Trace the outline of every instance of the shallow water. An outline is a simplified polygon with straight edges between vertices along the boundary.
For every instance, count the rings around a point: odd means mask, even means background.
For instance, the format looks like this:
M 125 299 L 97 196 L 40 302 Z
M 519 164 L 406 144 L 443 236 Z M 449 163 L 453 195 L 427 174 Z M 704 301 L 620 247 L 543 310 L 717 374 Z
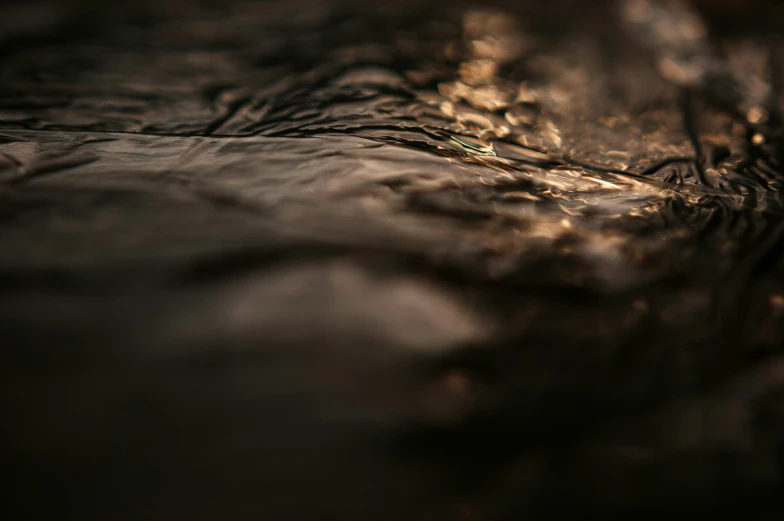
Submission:
M 707 515 L 720 509 L 759 519 L 778 518 L 784 462 L 784 213 L 782 209 L 782 10 L 697 12 L 681 2 L 350 2 L 183 2 L 171 0 L 119 7 L 92 2 L 24 2 L 0 6 L 0 309 L 6 461 L 16 477 L 12 519 L 511 519 L 596 515 L 624 517 Z

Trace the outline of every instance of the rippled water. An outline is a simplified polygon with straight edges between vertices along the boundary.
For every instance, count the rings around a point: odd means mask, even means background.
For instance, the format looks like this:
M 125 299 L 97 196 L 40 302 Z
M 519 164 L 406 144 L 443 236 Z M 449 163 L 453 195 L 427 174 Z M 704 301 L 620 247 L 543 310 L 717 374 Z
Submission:
M 171 0 L 118 7 L 89 1 L 5 3 L 0 9 L 0 318 L 6 458 L 16 479 L 13 519 L 224 519 L 464 520 L 551 519 L 555 516 L 703 516 L 720 509 L 760 519 L 779 518 L 784 464 L 784 242 L 782 121 L 784 45 L 781 9 L 696 11 L 680 1 L 420 2 L 187 2 Z

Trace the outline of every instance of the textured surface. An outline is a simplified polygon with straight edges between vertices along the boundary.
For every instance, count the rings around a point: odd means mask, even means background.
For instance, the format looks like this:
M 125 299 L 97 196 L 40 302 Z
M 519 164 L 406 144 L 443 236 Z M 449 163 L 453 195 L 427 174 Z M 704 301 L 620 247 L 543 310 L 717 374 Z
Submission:
M 779 519 L 784 466 L 784 227 L 780 81 L 784 59 L 781 10 L 694 12 L 680 2 L 316 2 L 171 2 L 99 3 L 17 2 L 0 6 L 0 311 L 4 460 L 14 479 L 9 519 L 216 520 L 238 519 L 449 520 L 552 519 L 556 515 L 684 518 L 724 511 L 751 519 Z

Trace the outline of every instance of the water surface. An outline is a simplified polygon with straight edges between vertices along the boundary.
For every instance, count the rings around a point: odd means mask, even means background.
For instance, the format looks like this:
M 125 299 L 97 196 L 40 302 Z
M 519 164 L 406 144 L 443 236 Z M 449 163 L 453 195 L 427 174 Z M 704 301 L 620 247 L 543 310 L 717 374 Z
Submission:
M 697 11 L 682 2 L 351 2 L 182 2 L 171 0 L 118 7 L 94 2 L 21 2 L 0 6 L 0 297 L 6 459 L 16 476 L 14 519 L 251 519 L 440 520 L 551 519 L 555 516 L 678 517 L 730 510 L 757 519 L 778 518 L 784 461 L 784 310 L 782 181 L 782 10 L 768 6 L 755 11 Z

